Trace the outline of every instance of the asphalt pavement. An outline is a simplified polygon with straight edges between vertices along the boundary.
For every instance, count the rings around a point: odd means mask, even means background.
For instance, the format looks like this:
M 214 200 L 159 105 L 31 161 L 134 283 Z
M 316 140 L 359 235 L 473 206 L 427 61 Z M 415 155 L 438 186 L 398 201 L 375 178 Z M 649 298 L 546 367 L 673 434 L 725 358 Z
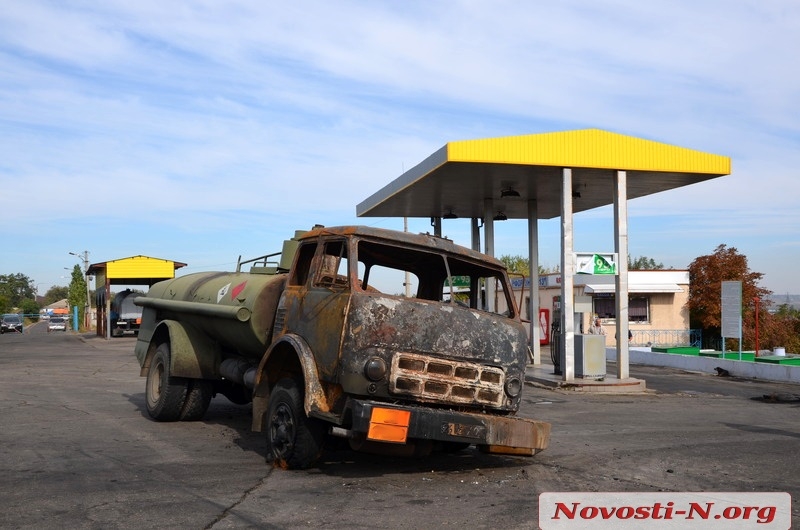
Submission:
M 632 365 L 630 375 L 646 379 L 648 392 L 635 395 L 588 394 L 526 385 L 520 415 L 552 423 L 551 447 L 533 458 L 485 455 L 472 448 L 457 454 L 437 454 L 424 458 L 400 458 L 366 455 L 331 446 L 316 467 L 305 471 L 285 471 L 266 464 L 263 436 L 250 431 L 250 409 L 216 397 L 203 421 L 160 424 L 149 419 L 144 406 L 144 381 L 133 353 L 134 337 L 107 340 L 88 334 L 46 332 L 41 323 L 20 334 L 0 335 L 0 528 L 420 528 L 443 527 L 496 528 L 537 528 L 538 494 L 545 492 L 607 491 L 616 492 L 686 492 L 711 491 L 758 492 L 787 491 L 796 499 L 800 492 L 797 457 L 800 446 L 800 386 L 756 381 Z M 793 506 L 792 521 L 800 526 L 800 510 Z

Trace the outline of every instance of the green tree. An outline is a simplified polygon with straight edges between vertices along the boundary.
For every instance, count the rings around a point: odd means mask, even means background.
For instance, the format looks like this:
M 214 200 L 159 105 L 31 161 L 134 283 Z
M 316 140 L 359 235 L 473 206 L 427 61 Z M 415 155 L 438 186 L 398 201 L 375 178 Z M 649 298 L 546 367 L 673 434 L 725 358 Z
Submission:
M 38 317 L 40 309 L 40 305 L 34 300 L 30 299 L 25 299 L 20 302 L 19 308 L 21 312 L 28 316 L 29 319 L 33 321 L 38 321 Z
M 784 347 L 789 353 L 796 353 L 800 352 L 800 311 L 786 304 L 781 304 L 775 313 L 771 313 L 764 311 L 759 311 L 760 338 L 759 343 L 759 349 L 773 349 L 776 347 Z M 749 336 L 750 332 L 745 334 Z
M 23 300 L 28 299 L 35 300 L 35 287 L 32 280 L 24 274 L 17 273 L 15 274 L 0 275 L 0 298 L 7 300 L 2 308 L 4 312 L 20 307 Z
M 78 322 L 82 324 L 84 321 L 87 286 L 86 281 L 80 266 L 76 264 L 73 268 L 71 275 L 71 282 L 68 289 L 68 294 L 67 299 L 71 311 L 74 306 L 78 306 Z
M 748 265 L 747 257 L 739 253 L 736 248 L 720 244 L 712 254 L 698 257 L 689 265 L 690 282 L 688 299 L 686 306 L 690 313 L 691 327 L 702 328 L 705 336 L 712 335 L 718 338 L 721 334 L 721 281 L 742 281 L 743 312 L 742 319 L 743 330 L 754 330 L 755 319 L 753 299 L 757 297 L 762 300 L 761 307 L 764 314 L 769 303 L 765 298 L 772 292 L 757 285 L 764 274 L 751 271 Z M 749 338 L 746 332 L 744 338 Z M 747 342 L 742 346 L 747 348 Z M 751 341 L 750 347 L 754 347 Z
M 68 298 L 69 292 L 69 287 L 65 286 L 53 286 L 45 293 L 44 298 L 44 305 L 49 305 L 58 301 L 64 299 Z
M 644 256 L 637 257 L 632 259 L 631 256 L 628 256 L 628 270 L 663 270 L 664 267 L 663 263 L 657 262 L 652 258 Z
M 502 255 L 499 259 L 505 264 L 509 272 L 512 273 L 522 274 L 528 277 L 529 273 L 529 259 L 520 255 Z M 551 272 L 558 272 L 556 271 L 550 271 L 540 265 L 538 267 L 538 272 L 540 275 L 547 274 Z

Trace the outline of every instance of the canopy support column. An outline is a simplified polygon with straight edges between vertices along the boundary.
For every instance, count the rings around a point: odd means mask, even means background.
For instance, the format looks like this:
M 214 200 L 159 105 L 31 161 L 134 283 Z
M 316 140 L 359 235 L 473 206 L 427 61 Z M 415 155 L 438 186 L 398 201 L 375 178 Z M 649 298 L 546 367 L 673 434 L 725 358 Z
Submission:
M 564 364 L 562 371 L 564 381 L 574 381 L 575 375 L 574 342 L 574 297 L 573 280 L 575 266 L 573 254 L 573 233 L 572 172 L 571 168 L 564 168 L 562 178 L 561 203 L 561 269 L 562 273 L 561 292 L 561 313 L 560 318 L 562 342 L 565 353 Z
M 528 200 L 528 228 L 529 266 L 530 294 L 528 308 L 530 323 L 530 346 L 533 357 L 532 361 L 535 366 L 541 364 L 541 331 L 539 321 L 539 305 L 540 307 L 538 265 L 539 261 L 538 254 L 538 205 L 536 200 Z M 524 293 L 524 283 L 522 290 Z
M 485 248 L 485 254 L 494 257 L 494 230 L 493 215 L 494 207 L 492 198 L 486 198 L 484 201 L 484 226 Z M 487 282 L 485 289 L 485 296 L 486 310 L 491 311 L 495 311 L 496 286 L 493 282 Z
M 615 251 L 618 255 L 617 274 L 615 278 L 615 295 L 617 328 L 616 347 L 617 378 L 620 380 L 629 378 L 629 343 L 628 339 L 629 327 L 629 296 L 628 273 L 628 226 L 627 203 L 627 171 L 616 171 L 614 179 L 614 216 L 615 238 Z
M 437 237 L 441 237 L 442 233 L 442 218 L 440 217 L 432 217 L 431 219 L 431 223 L 434 228 L 434 235 Z
M 480 233 L 479 218 L 471 218 L 471 236 L 472 250 L 480 252 L 481 245 L 480 244 Z

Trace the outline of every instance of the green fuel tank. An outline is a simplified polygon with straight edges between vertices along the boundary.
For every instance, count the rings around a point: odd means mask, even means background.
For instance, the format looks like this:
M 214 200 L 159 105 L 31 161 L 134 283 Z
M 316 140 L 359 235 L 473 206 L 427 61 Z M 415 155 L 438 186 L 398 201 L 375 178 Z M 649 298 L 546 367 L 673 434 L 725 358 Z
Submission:
M 271 341 L 277 307 L 296 253 L 299 239 L 306 232 L 298 230 L 292 239 L 284 240 L 281 252 L 266 255 L 237 263 L 236 272 L 207 272 L 190 274 L 154 284 L 145 296 L 138 296 L 133 303 L 143 308 L 142 321 L 135 351 L 142 364 L 151 348 L 150 342 L 157 326 L 164 321 L 177 321 L 182 326 L 197 331 L 192 336 L 206 336 L 209 341 L 225 353 L 259 361 L 264 354 Z M 249 266 L 249 272 L 243 272 L 243 266 Z
M 234 351 L 245 357 L 258 359 L 264 354 L 271 339 L 276 309 L 286 281 L 287 273 L 208 272 L 191 274 L 154 284 L 145 296 L 136 298 L 136 304 L 145 308 L 145 312 L 156 311 L 155 319 L 142 319 L 156 323 L 163 320 L 175 320 L 194 327 L 212 338 L 225 350 Z

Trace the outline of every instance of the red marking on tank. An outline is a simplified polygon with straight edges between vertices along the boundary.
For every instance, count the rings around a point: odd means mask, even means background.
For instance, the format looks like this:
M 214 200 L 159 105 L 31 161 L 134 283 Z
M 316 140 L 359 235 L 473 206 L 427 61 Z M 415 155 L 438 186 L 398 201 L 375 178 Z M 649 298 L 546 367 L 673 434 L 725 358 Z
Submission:
M 231 300 L 232 300 L 236 299 L 239 294 L 243 291 L 246 285 L 247 281 L 244 281 L 231 289 Z

